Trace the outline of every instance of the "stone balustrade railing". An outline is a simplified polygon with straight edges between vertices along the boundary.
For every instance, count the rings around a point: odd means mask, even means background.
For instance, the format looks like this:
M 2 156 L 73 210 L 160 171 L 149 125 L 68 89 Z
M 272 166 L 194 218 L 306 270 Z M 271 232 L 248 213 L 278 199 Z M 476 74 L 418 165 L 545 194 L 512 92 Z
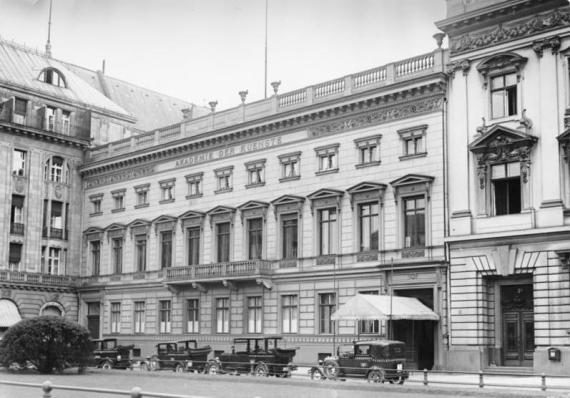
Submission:
M 53 286 L 72 287 L 76 285 L 76 278 L 71 276 L 61 275 L 54 275 L 38 273 L 34 273 L 6 270 L 0 270 L 0 282 L 7 282 L 22 283 L 36 285 L 46 285 Z
M 203 280 L 221 278 L 227 278 L 249 276 L 253 277 L 267 275 L 271 273 L 273 265 L 273 261 L 259 260 L 240 261 L 195 265 L 184 267 L 175 267 L 166 269 L 166 278 L 168 281 L 191 280 Z
M 349 95 L 438 72 L 444 72 L 447 61 L 447 54 L 445 50 L 438 49 L 432 52 L 357 73 L 293 91 L 275 95 L 266 99 L 215 112 L 195 119 L 185 120 L 180 123 L 111 143 L 91 149 L 89 153 L 89 160 L 93 161 L 103 159 L 136 149 L 139 150 L 183 138 L 189 138 L 230 126 L 291 110 Z

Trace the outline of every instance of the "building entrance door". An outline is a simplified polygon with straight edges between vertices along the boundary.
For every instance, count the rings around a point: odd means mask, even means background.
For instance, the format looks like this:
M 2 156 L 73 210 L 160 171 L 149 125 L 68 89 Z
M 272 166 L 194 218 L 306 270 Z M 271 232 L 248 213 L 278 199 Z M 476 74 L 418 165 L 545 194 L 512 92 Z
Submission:
M 534 347 L 534 328 L 533 295 L 532 284 L 527 284 L 523 285 L 505 285 L 501 286 L 501 296 L 503 339 L 503 361 L 504 366 L 521 366 L 528 367 L 532 366 Z
M 90 333 L 92 339 L 98 339 L 100 336 L 100 302 L 92 302 L 88 303 L 87 326 Z

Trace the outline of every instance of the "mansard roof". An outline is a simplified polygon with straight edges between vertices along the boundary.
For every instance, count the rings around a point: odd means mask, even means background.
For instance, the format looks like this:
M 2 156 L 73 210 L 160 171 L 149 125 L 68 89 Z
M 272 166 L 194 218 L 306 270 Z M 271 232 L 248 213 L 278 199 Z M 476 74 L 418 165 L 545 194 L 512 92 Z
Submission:
M 394 187 L 398 187 L 415 184 L 422 183 L 431 183 L 436 177 L 431 176 L 416 174 L 408 174 L 389 183 Z
M 538 139 L 537 137 L 524 132 L 506 127 L 502 125 L 496 124 L 479 137 L 468 146 L 470 150 L 475 153 L 481 153 L 488 152 L 491 150 L 508 147 L 513 149 L 525 146 L 532 146 Z

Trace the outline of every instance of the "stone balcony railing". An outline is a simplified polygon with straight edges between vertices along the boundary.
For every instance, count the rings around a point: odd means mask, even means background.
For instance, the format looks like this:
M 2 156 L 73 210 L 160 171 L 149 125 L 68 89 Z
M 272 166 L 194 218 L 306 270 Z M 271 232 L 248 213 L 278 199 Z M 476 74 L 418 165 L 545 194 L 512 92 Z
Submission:
M 89 152 L 89 161 L 98 161 L 122 154 L 151 147 L 185 138 L 197 139 L 203 134 L 228 127 L 301 108 L 360 93 L 435 73 L 444 73 L 447 60 L 447 51 L 438 49 L 432 52 L 367 70 L 282 94 L 276 94 L 269 98 L 220 111 L 213 112 L 208 115 L 188 120 L 150 132 L 141 134 L 93 148 Z
M 54 275 L 38 273 L 34 273 L 6 270 L 0 270 L 0 283 L 4 282 L 8 282 L 20 284 L 40 285 L 49 286 L 70 287 L 74 287 L 76 284 L 77 278 L 71 276 L 61 275 Z
M 265 260 L 248 260 L 244 261 L 240 261 L 206 264 L 202 264 L 183 267 L 166 268 L 166 282 L 202 282 L 224 280 L 232 280 L 267 277 L 271 275 L 273 271 L 273 262 Z

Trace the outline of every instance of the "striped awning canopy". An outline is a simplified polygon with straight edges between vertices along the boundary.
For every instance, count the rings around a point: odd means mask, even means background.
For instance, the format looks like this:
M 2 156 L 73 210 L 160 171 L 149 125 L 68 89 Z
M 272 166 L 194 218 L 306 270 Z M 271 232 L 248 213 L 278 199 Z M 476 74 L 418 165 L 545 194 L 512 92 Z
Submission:
M 431 320 L 435 321 L 439 320 L 439 315 L 423 304 L 416 298 L 382 295 L 371 295 L 357 294 L 340 307 L 331 317 L 334 320 Z
M 15 303 L 10 300 L 4 299 L 0 299 L 0 328 L 5 328 L 10 327 L 18 322 L 22 319 L 19 312 L 18 308 Z

